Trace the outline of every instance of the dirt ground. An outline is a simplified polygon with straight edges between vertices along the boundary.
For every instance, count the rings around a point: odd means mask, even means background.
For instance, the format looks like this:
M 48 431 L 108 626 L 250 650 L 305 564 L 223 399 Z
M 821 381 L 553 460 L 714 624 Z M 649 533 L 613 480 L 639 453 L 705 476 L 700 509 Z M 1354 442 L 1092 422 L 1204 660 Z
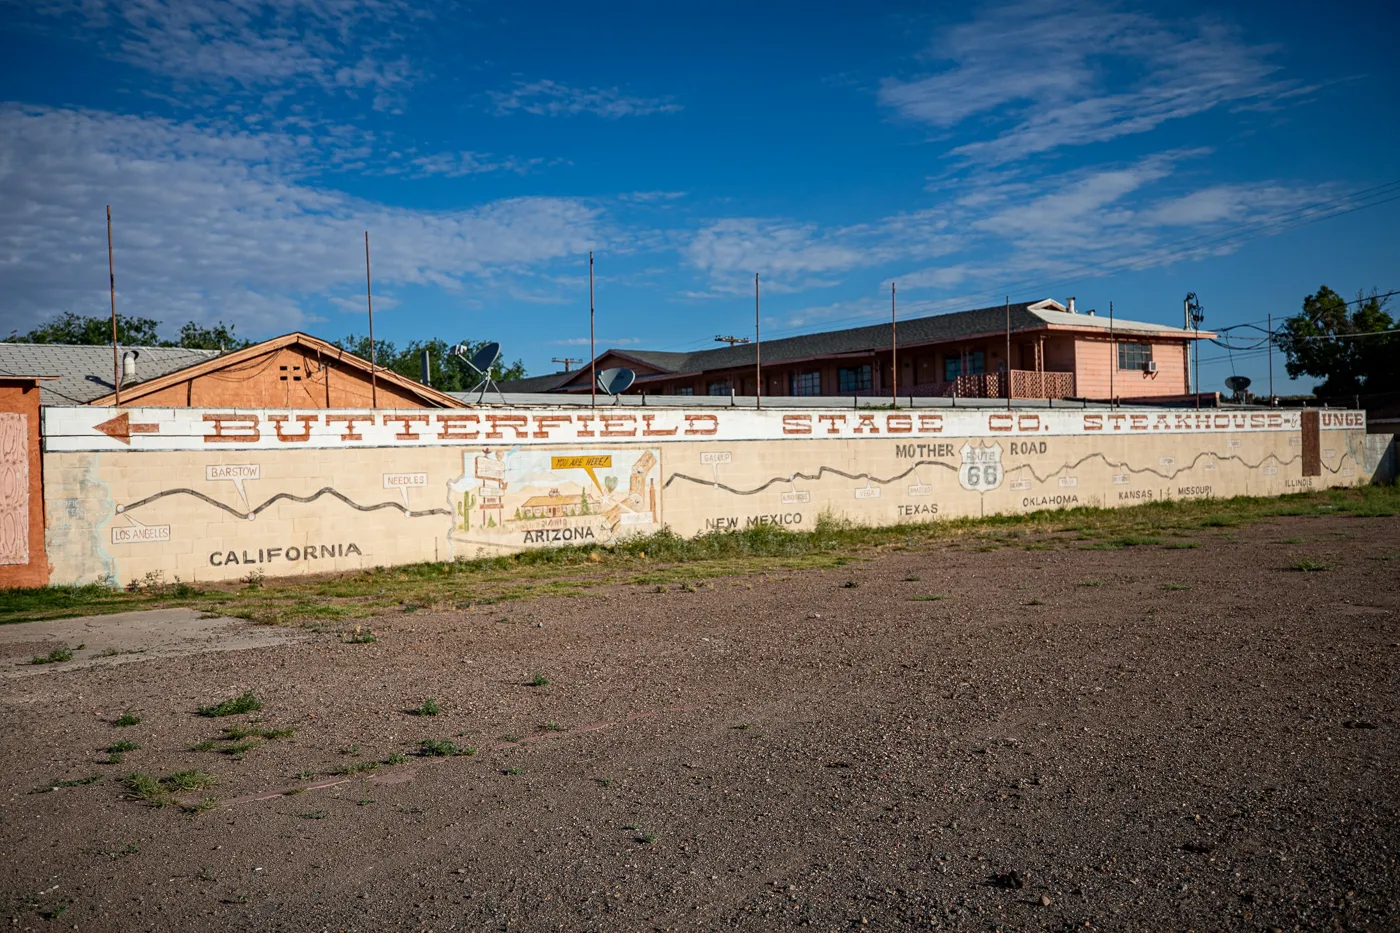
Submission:
M 372 644 L 325 632 L 244 651 L 229 623 L 198 652 L 127 654 L 139 663 L 50 664 L 0 681 L 1 909 L 11 929 L 56 930 L 995 930 L 1400 930 L 1400 519 L 1329 516 L 1201 531 L 1198 548 L 1087 549 L 1083 541 L 981 550 L 973 544 L 894 553 L 828 570 L 712 580 L 696 587 L 615 586 L 580 596 L 505 603 L 452 613 L 409 612 L 374 620 Z M 212 773 L 214 786 L 173 796 L 203 812 L 127 799 L 120 777 L 138 770 L 158 777 L 191 768 Z M 296 731 L 236 755 L 190 748 L 246 723 Z M 251 689 L 265 704 L 258 713 L 214 720 L 193 711 Z M 448 739 L 477 753 L 434 758 L 414 755 L 422 739 Z M 22 651 L 41 654 L 74 635 L 31 628 Z M 122 739 L 140 745 L 111 765 L 105 748 Z M 435 717 L 410 714 L 429 696 L 442 708 Z M 122 729 L 112 721 L 128 709 L 142 722 Z

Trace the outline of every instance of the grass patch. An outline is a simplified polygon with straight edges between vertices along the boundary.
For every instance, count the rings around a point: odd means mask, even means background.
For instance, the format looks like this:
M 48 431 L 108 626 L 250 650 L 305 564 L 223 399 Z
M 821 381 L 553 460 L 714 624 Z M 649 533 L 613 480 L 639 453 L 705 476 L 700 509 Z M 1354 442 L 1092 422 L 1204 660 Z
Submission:
M 1190 585 L 1172 582 L 1161 584 L 1161 589 L 1169 591 L 1185 591 L 1191 589 Z
M 381 763 L 377 761 L 357 761 L 334 769 L 331 774 L 338 776 L 348 776 L 363 773 L 372 772 L 378 769 Z
M 250 738 L 258 738 L 269 741 L 289 737 L 295 734 L 295 730 L 291 728 L 276 729 L 260 728 L 246 723 L 223 727 L 222 741 L 235 741 Z
M 181 790 L 195 790 L 207 788 L 214 783 L 214 777 L 206 772 L 195 770 L 186 770 L 176 772 L 161 779 L 162 783 Z
M 564 727 L 554 720 L 550 720 L 543 723 L 541 727 L 543 731 L 553 731 L 555 732 L 564 731 Z
M 141 746 L 136 742 L 128 740 L 123 740 L 110 744 L 106 749 L 107 754 L 112 755 L 116 755 L 127 752 L 139 750 Z
M 476 754 L 476 748 L 469 746 L 458 746 L 455 742 L 446 739 L 438 740 L 426 739 L 419 742 L 419 755 L 425 757 L 471 756 Z
M 262 704 L 250 690 L 239 696 L 228 699 L 213 705 L 198 708 L 196 712 L 200 716 L 213 718 L 240 714 L 257 711 L 262 708 Z
M 142 718 L 132 713 L 129 709 L 113 721 L 113 725 L 119 727 L 129 727 L 137 725 L 142 722 Z
M 764 525 L 685 538 L 668 531 L 603 546 L 593 545 L 531 549 L 503 556 L 417 564 L 283 580 L 263 580 L 256 587 L 235 582 L 188 585 L 143 584 L 130 592 L 108 586 L 54 587 L 7 590 L 0 604 L 0 623 L 182 605 L 272 624 L 318 626 L 328 620 L 367 619 L 409 606 L 470 612 L 506 601 L 552 595 L 576 595 L 600 586 L 630 583 L 644 577 L 647 585 L 693 590 L 707 578 L 836 567 L 897 546 L 907 551 L 961 544 L 973 549 L 992 537 L 1032 549 L 1067 545 L 1063 534 L 1081 535 L 1078 545 L 1104 549 L 1137 546 L 1138 539 L 1209 528 L 1223 529 L 1289 515 L 1372 517 L 1400 514 L 1400 486 L 1374 486 L 1311 492 L 1281 497 L 1159 501 L 1122 509 L 1077 508 L 881 527 L 844 523 L 823 515 L 805 532 Z M 357 643 L 371 643 L 364 629 Z
M 946 598 L 940 594 L 929 594 L 927 595 L 918 595 L 911 597 L 911 601 L 940 601 Z
M 353 632 L 349 633 L 344 641 L 349 644 L 372 644 L 377 642 L 377 637 L 372 631 L 363 630 L 358 625 Z
M 1188 540 L 1174 540 L 1167 543 L 1163 546 L 1167 549 L 1195 549 L 1200 547 L 1199 542 Z
M 163 784 L 159 779 L 145 773 L 135 772 L 123 779 L 129 798 L 140 800 L 156 807 L 161 807 L 170 803 L 170 789 Z
M 550 682 L 546 676 L 541 671 L 536 670 L 528 681 L 525 682 L 525 686 L 532 687 L 540 687 L 547 686 Z
M 1307 558 L 1303 558 L 1296 561 L 1289 565 L 1287 569 L 1291 571 L 1302 572 L 1319 572 L 1328 571 L 1332 569 L 1331 563 L 1319 560 Z
M 31 664 L 37 665 L 59 663 L 71 661 L 73 657 L 73 650 L 68 648 L 57 648 L 52 650 L 49 654 L 40 656 L 34 656 L 31 660 Z
M 434 698 L 430 697 L 423 701 L 421 705 L 417 708 L 409 711 L 412 715 L 423 716 L 436 716 L 441 712 L 441 708 Z
M 1080 581 L 1076 586 L 1083 587 L 1102 587 L 1104 582 L 1094 579 L 1090 579 L 1088 580 Z

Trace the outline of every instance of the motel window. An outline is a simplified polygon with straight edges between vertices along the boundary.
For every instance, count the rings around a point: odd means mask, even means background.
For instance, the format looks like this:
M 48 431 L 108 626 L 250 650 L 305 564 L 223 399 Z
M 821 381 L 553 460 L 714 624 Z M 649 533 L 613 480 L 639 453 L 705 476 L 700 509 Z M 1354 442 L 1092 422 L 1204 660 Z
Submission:
M 1143 370 L 1146 364 L 1152 361 L 1152 345 L 1147 343 L 1128 343 L 1124 342 L 1118 344 L 1118 369 L 1123 370 Z
M 731 394 L 731 390 L 730 383 L 727 381 L 709 382 L 707 389 L 707 394 L 711 396 L 725 396 Z
M 872 368 L 869 363 L 861 366 L 842 368 L 838 370 L 838 389 L 839 393 L 855 392 L 870 389 L 872 384 Z
M 692 396 L 694 393 L 693 387 L 690 386 L 676 387 L 672 394 L 682 396 Z
M 811 372 L 809 373 L 794 373 L 791 378 L 791 396 L 819 396 L 821 392 L 821 372 Z
M 961 373 L 961 358 L 956 356 L 947 356 L 944 360 L 944 380 L 949 382 L 954 381 L 960 377 Z
M 973 351 L 968 354 L 968 374 L 980 374 L 985 372 L 984 355 L 984 351 Z

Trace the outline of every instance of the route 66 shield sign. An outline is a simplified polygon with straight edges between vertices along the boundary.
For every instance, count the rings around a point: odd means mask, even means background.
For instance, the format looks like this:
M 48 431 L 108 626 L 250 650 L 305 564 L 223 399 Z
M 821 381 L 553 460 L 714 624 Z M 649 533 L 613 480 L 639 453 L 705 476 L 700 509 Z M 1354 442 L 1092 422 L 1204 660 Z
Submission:
M 1003 474 L 1001 460 L 1002 448 L 999 442 L 991 445 L 979 446 L 964 444 L 960 451 L 962 463 L 959 469 L 959 480 L 964 489 L 983 492 L 998 488 L 1002 482 Z

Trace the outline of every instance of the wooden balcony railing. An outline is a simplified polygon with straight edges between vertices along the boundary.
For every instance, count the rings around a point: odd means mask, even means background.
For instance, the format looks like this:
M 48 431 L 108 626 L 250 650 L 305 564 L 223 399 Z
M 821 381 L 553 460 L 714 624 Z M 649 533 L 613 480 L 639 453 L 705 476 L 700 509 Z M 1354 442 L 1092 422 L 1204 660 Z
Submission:
M 899 387 L 899 394 L 926 397 L 1006 398 L 1006 373 L 995 372 L 961 376 L 954 380 Z M 1065 398 L 1074 396 L 1074 374 L 1069 372 L 1044 372 L 1013 370 L 1010 374 L 1011 398 Z

